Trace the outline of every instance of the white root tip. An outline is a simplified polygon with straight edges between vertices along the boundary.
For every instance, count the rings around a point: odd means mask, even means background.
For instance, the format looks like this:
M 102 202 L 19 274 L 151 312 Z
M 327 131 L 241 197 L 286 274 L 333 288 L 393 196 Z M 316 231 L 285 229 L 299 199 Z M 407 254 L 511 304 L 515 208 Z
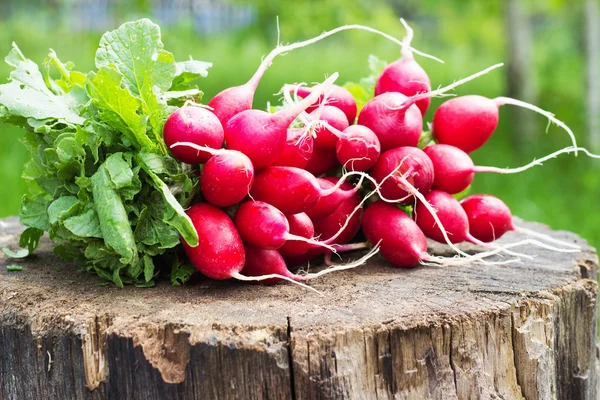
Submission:
M 292 278 L 283 275 L 275 274 L 270 274 L 256 277 L 252 276 L 246 276 L 239 273 L 235 273 L 231 275 L 232 278 L 243 281 L 261 281 L 269 279 L 280 279 L 285 280 L 297 285 L 313 291 L 319 295 L 324 296 L 321 292 L 303 283 L 297 281 Z
M 379 242 L 375 247 L 362 257 L 352 262 L 344 264 L 338 264 L 330 263 L 328 268 L 325 269 L 316 273 L 308 273 L 302 276 L 307 280 L 314 279 L 319 277 L 333 272 L 351 269 L 355 268 L 364 264 L 371 258 L 379 252 Z

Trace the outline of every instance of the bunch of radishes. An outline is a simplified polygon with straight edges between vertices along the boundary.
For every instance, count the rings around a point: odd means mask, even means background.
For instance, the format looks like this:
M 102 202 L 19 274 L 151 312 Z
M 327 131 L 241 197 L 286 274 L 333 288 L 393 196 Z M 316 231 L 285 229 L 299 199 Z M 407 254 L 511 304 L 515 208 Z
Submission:
M 376 30 L 359 26 L 349 26 L 330 31 L 307 41 L 278 47 L 265 58 L 255 75 L 246 84 L 221 91 L 206 105 L 183 106 L 170 116 L 164 127 L 164 140 L 174 157 L 185 163 L 200 165 L 200 189 L 203 199 L 187 211 L 198 233 L 200 243 L 196 248 L 183 243 L 190 260 L 199 271 L 210 278 L 274 281 L 282 279 L 299 281 L 315 277 L 321 274 L 294 274 L 287 268 L 323 254 L 330 266 L 324 273 L 359 265 L 378 250 L 392 264 L 399 267 L 409 267 L 426 262 L 459 263 L 469 259 L 446 260 L 427 254 L 427 238 L 449 244 L 460 255 L 469 257 L 453 244 L 466 241 L 491 247 L 490 251 L 473 258 L 480 259 L 499 252 L 513 253 L 507 247 L 488 244 L 515 227 L 509 209 L 501 200 L 489 195 L 470 196 L 460 202 L 452 196 L 469 187 L 475 172 L 512 172 L 488 167 L 475 167 L 468 154 L 482 146 L 497 128 L 499 105 L 513 104 L 539 111 L 572 134 L 568 128 L 549 113 L 527 104 L 503 97 L 492 100 L 479 96 L 463 96 L 446 101 L 434 114 L 431 132 L 435 141 L 422 150 L 417 147 L 423 132 L 423 117 L 430 104 L 430 99 L 489 71 L 498 65 L 441 89 L 432 91 L 429 76 L 415 60 L 410 45 L 412 30 L 402 42 L 402 57 L 385 68 L 376 82 L 374 97 L 358 113 L 356 101 L 348 90 L 334 84 L 338 74 L 311 88 L 300 85 L 285 85 L 282 90 L 285 106 L 274 114 L 252 108 L 253 96 L 262 75 L 276 56 L 346 29 Z M 374 245 L 374 250 L 355 262 L 344 265 L 331 265 L 329 256 L 334 252 L 363 248 Z M 350 243 L 361 227 L 367 242 Z M 575 145 L 562 152 L 578 151 Z

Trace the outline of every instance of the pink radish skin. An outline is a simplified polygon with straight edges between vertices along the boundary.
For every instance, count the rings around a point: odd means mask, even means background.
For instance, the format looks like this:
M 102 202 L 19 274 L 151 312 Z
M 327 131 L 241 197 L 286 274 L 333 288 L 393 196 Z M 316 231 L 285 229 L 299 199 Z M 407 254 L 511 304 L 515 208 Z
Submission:
M 225 126 L 225 138 L 228 148 L 240 151 L 248 156 L 252 162 L 256 170 L 266 167 L 274 163 L 284 149 L 287 137 L 287 129 L 296 117 L 318 98 L 325 88 L 337 78 L 338 74 L 334 73 L 323 85 L 319 85 L 309 96 L 291 107 L 272 114 L 259 110 L 246 110 L 239 113 L 229 119 Z
M 300 236 L 309 239 L 313 238 L 315 233 L 312 221 L 305 213 L 300 213 L 286 216 L 289 224 L 289 232 L 294 235 Z M 300 256 L 308 251 L 313 246 L 309 243 L 300 241 L 287 241 L 282 247 L 278 249 L 280 254 L 285 258 Z
M 303 280 L 301 276 L 297 276 L 289 271 L 283 258 L 277 250 L 260 248 L 246 243 L 244 247 L 246 254 L 246 262 L 241 272 L 246 276 L 255 276 L 257 277 L 274 274 L 282 275 L 294 280 Z M 272 278 L 259 281 L 263 284 L 274 284 L 281 281 L 281 278 Z
M 305 168 L 309 172 L 316 176 L 322 175 L 330 171 L 335 168 L 339 165 L 336 154 L 335 150 L 319 150 L 315 148 Z
M 437 215 L 445 229 L 448 237 L 452 243 L 459 243 L 470 239 L 469 230 L 469 220 L 464 210 L 458 201 L 448 193 L 438 190 L 433 190 L 424 197 L 437 212 Z M 441 243 L 446 244 L 443 234 L 427 208 L 420 201 L 416 206 L 414 212 L 414 219 L 425 235 L 429 238 Z
M 189 107 L 183 107 L 173 112 L 167 119 L 164 126 L 163 133 L 164 140 L 172 155 L 179 161 L 195 165 L 205 163 L 211 156 L 211 154 L 188 147 L 171 147 L 174 143 L 181 142 L 189 142 L 201 146 L 205 146 L 216 149 L 221 148 L 224 140 L 224 133 L 223 128 L 217 117 L 210 111 L 204 108 L 188 106 Z
M 494 132 L 498 124 L 499 116 L 498 109 L 499 105 L 495 101 L 479 95 L 468 95 L 451 99 L 443 103 L 436 111 L 433 118 L 433 133 L 439 143 L 451 145 L 457 147 L 467 153 L 474 151 L 484 145 Z
M 209 159 L 203 168 L 200 183 L 201 192 L 207 202 L 219 207 L 226 207 L 231 206 L 241 201 L 247 196 L 254 181 L 254 168 L 249 158 L 242 153 L 234 150 L 221 150 Z
M 576 154 L 577 145 L 575 137 L 570 128 L 561 121 L 555 118 L 553 114 L 538 107 L 518 100 L 505 97 L 500 97 L 493 99 L 489 99 L 482 96 L 468 95 L 449 100 L 442 104 L 434 114 L 432 131 L 438 142 L 455 146 L 468 153 L 476 150 L 485 144 L 497 127 L 499 117 L 498 108 L 503 105 L 513 105 L 531 110 L 544 116 L 567 132 L 571 139 Z
M 345 200 L 336 208 L 332 214 L 325 218 L 318 220 L 313 220 L 315 233 L 322 241 L 326 242 L 335 235 L 346 222 L 348 218 L 361 202 L 361 195 L 357 193 L 350 198 Z M 362 217 L 362 210 L 360 210 L 350 217 L 349 223 L 340 235 L 334 239 L 334 244 L 345 244 L 351 241 L 360 229 Z M 352 188 L 350 184 L 344 183 L 341 188 L 347 190 Z
M 190 247 L 183 239 L 181 242 L 191 263 L 204 275 L 212 279 L 221 280 L 229 279 L 238 275 L 245 263 L 245 254 L 242 242 L 233 222 L 225 212 L 214 206 L 204 203 L 198 203 L 191 206 L 186 213 L 190 218 L 198 234 L 199 244 L 195 247 Z
M 291 128 L 287 130 L 287 137 L 285 145 L 277 160 L 271 165 L 276 166 L 287 166 L 300 168 L 304 169 L 307 165 L 312 155 L 314 147 L 314 140 L 312 136 L 308 135 L 304 135 L 304 128 Z
M 344 131 L 349 125 L 345 115 L 339 108 L 327 105 L 318 110 L 316 110 L 309 114 L 309 119 L 312 120 L 318 119 L 326 122 L 332 127 L 340 131 Z M 315 128 L 314 148 L 321 150 L 335 150 L 338 140 L 338 136 L 331 130 L 324 126 Z
M 360 185 L 348 190 L 343 190 L 341 187 L 329 195 L 320 197 L 320 198 L 315 205 L 305 212 L 311 220 L 317 220 L 325 218 L 333 213 L 338 206 L 345 200 L 353 196 L 360 189 Z M 320 187 L 325 190 L 329 190 L 336 184 L 338 179 L 337 177 L 333 177 L 333 183 L 331 179 L 317 178 Z
M 506 232 L 515 230 L 512 220 L 512 215 L 508 206 L 500 199 L 490 195 L 480 194 L 467 197 L 460 201 L 460 204 L 466 213 L 469 223 L 469 231 L 472 236 L 477 239 L 484 242 L 491 242 L 503 236 Z
M 254 200 L 263 201 L 274 206 L 285 214 L 295 214 L 305 212 L 314 206 L 321 197 L 329 195 L 334 191 L 333 188 L 326 190 L 322 189 L 319 185 L 319 181 L 310 172 L 294 167 L 282 167 L 276 166 L 265 168 L 257 173 L 250 194 Z
M 338 162 L 343 166 L 349 170 L 356 171 L 368 171 L 377 161 L 381 152 L 381 146 L 378 138 L 372 130 L 365 126 L 359 125 L 352 125 L 345 129 L 338 141 L 336 147 L 336 154 Z
M 281 247 L 288 241 L 301 241 L 310 243 L 314 245 L 319 245 L 319 243 L 311 238 L 306 238 L 299 236 L 290 233 L 290 227 L 287 219 L 283 213 L 273 206 L 264 202 L 258 201 L 248 201 L 241 204 L 236 211 L 234 218 L 234 222 L 243 241 L 264 249 L 277 249 Z
M 342 111 L 346 117 L 348 124 L 351 125 L 355 122 L 357 111 L 357 106 L 356 101 L 351 93 L 346 89 L 337 85 L 332 85 L 332 89 L 327 98 L 327 106 L 332 106 Z M 301 97 L 304 98 L 311 93 L 312 89 L 302 86 L 293 86 L 291 85 L 287 87 Z M 318 101 L 309 107 L 306 111 L 310 114 L 317 109 L 323 100 L 323 96 L 320 96 Z
M 417 106 L 408 98 L 403 94 L 395 92 L 387 92 L 375 97 L 367 102 L 361 111 L 358 118 L 358 124 L 366 126 L 372 130 L 377 136 L 380 142 L 382 151 L 403 146 L 417 146 L 420 137 L 422 132 L 423 122 L 421 113 Z
M 382 184 L 380 188 L 381 195 L 390 200 L 398 200 L 399 203 L 404 204 L 412 203 L 414 199 L 402 182 L 403 178 L 422 194 L 428 193 L 433 184 L 434 178 L 434 170 L 430 159 L 423 151 L 415 147 L 401 147 L 384 152 L 380 157 L 378 161 L 370 171 L 370 175 L 380 184 L 386 176 L 398 169 L 396 173 Z
M 383 257 L 396 267 L 406 268 L 415 266 L 421 261 L 428 260 L 427 247 L 427 239 L 417 224 L 405 213 L 393 205 L 378 201 L 368 206 L 363 215 L 362 226 L 362 230 L 369 242 L 374 243 L 380 243 L 380 250 Z
M 212 108 L 214 113 L 218 118 L 223 127 L 232 117 L 241 112 L 252 108 L 253 99 L 256 88 L 254 85 L 249 82 L 243 85 L 227 88 L 216 95 L 209 101 L 208 106 Z
M 398 60 L 391 63 L 383 70 L 376 83 L 375 88 L 375 96 L 388 92 L 397 92 L 409 97 L 417 94 L 431 91 L 431 86 L 429 77 L 422 67 L 416 62 L 412 54 L 408 54 Z M 430 104 L 430 98 L 424 98 L 415 103 L 419 109 L 423 117 L 427 111 Z
M 471 183 L 474 177 L 474 165 L 469 155 L 459 148 L 445 144 L 437 144 L 425 147 L 424 151 L 431 160 L 434 170 L 434 178 L 433 189 L 438 189 L 451 194 L 459 193 L 466 189 Z

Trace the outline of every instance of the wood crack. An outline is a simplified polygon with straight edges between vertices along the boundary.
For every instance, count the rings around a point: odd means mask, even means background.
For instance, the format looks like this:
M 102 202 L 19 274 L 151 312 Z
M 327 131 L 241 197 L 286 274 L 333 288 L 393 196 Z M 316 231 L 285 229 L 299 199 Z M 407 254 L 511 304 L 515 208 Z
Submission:
M 287 347 L 289 368 L 290 382 L 290 386 L 291 400 L 296 400 L 296 392 L 295 379 L 294 362 L 292 344 L 292 333 L 291 317 L 287 315 Z

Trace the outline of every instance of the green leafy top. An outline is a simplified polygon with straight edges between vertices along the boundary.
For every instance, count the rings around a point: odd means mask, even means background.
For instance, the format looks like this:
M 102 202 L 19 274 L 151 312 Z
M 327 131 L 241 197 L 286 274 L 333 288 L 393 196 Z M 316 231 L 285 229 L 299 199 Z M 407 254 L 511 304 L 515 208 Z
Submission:
M 15 44 L 5 60 L 13 68 L 8 83 L 0 85 L 0 121 L 16 124 L 27 130 L 22 142 L 31 153 L 31 158 L 25 167 L 23 176 L 29 183 L 29 192 L 24 196 L 20 212 L 21 222 L 29 228 L 23 233 L 20 243 L 22 250 L 2 249 L 11 257 L 26 257 L 34 250 L 45 231 L 56 244 L 54 251 L 63 258 L 76 261 L 84 268 L 120 286 L 128 283 L 143 286 L 152 285 L 159 270 L 157 266 L 163 255 L 172 260 L 172 282 L 179 285 L 189 278 L 190 270 L 178 255 L 180 236 L 193 246 L 198 242 L 197 233 L 184 211 L 196 193 L 197 173 L 169 156 L 162 138 L 163 123 L 175 107 L 190 99 L 198 101 L 203 94 L 196 85 L 198 79 L 206 76 L 210 63 L 193 60 L 176 62 L 172 54 L 164 49 L 159 27 L 146 19 L 127 23 L 102 37 L 95 59 L 97 70 L 86 73 L 75 71 L 72 62 L 63 63 L 52 49 L 40 67 L 26 58 Z

